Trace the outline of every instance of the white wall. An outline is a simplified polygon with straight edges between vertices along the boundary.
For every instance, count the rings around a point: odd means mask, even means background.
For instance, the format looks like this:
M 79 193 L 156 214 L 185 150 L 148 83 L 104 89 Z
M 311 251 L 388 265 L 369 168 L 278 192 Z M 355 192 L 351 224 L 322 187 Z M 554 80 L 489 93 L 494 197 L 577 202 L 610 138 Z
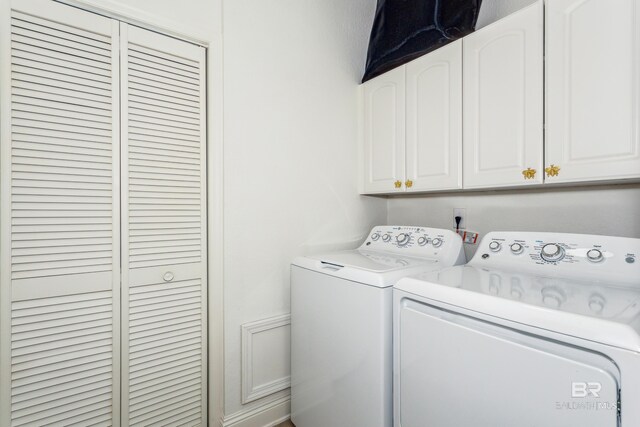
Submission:
M 225 419 L 232 422 L 257 405 L 286 393 L 277 394 L 245 406 L 241 406 L 241 324 L 289 312 L 289 263 L 297 255 L 357 245 L 371 227 L 386 221 L 386 200 L 357 196 L 357 86 L 363 71 L 369 33 L 375 6 L 375 0 L 231 0 L 224 2 L 224 138 L 225 196 L 224 200 L 225 258 Z M 278 354 L 284 357 L 290 349 L 280 345 Z
M 477 22 L 476 29 L 481 28 L 493 22 L 537 1 L 535 0 L 484 0 L 481 7 Z

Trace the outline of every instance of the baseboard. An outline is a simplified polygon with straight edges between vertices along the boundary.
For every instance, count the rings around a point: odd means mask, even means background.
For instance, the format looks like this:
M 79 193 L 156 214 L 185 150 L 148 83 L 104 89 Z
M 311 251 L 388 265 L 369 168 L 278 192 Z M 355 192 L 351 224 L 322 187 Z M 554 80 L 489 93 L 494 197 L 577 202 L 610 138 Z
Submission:
M 232 414 L 225 416 L 221 423 L 222 427 L 273 427 L 289 419 L 290 415 L 290 396 L 285 396 L 248 410 L 241 410 Z
M 264 426 L 265 427 L 274 427 L 290 419 L 290 414 L 287 414 L 281 418 L 274 421 Z

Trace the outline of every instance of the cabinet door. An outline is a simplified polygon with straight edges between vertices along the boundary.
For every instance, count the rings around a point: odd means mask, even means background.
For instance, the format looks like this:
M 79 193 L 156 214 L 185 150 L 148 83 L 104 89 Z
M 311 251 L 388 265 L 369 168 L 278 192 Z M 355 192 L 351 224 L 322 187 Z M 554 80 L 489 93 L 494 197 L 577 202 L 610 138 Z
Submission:
M 555 170 L 548 170 L 547 182 L 567 182 L 640 177 L 640 3 L 636 0 L 621 0 L 614 2 L 603 0 L 549 0 L 546 9 L 546 44 L 547 54 L 546 69 L 547 89 L 546 94 L 547 118 L 546 149 L 546 166 Z
M 407 106 L 406 135 L 406 163 L 407 191 L 420 191 L 458 189 L 462 187 L 462 40 L 458 40 L 429 54 L 408 63 L 406 67 Z
M 471 188 L 540 184 L 543 179 L 543 7 L 541 1 L 474 33 L 463 39 L 464 61 L 464 135 L 464 188 Z
M 363 151 L 364 157 L 364 193 L 387 193 L 404 191 L 405 143 L 405 67 L 400 67 L 366 82 L 363 86 L 364 129 L 363 133 L 364 141 Z
M 205 111 L 204 48 L 125 24 L 121 24 L 122 80 L 122 138 L 123 280 L 122 317 L 123 327 L 122 414 L 123 424 L 133 426 L 158 425 L 206 425 L 206 289 L 205 142 Z
M 46 0 L 20 0 L 2 4 L 2 48 L 2 186 L 2 247 L 1 287 L 0 426 L 79 425 L 119 425 L 119 246 L 119 195 L 118 72 L 118 26 L 110 19 Z

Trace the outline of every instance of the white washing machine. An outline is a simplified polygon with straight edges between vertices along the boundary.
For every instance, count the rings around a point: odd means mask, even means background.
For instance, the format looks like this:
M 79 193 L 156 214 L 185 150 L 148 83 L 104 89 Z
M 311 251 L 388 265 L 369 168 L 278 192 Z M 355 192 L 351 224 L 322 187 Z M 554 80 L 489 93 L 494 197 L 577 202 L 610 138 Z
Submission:
M 400 280 L 394 290 L 394 418 L 396 427 L 524 426 L 555 427 L 638 427 L 640 423 L 640 239 L 587 235 L 522 232 L 492 232 L 483 239 L 473 259 L 468 264 Z
M 322 255 L 296 258 L 291 267 L 291 294 L 292 420 L 297 427 L 392 427 L 392 286 L 403 276 L 431 271 L 465 262 L 461 238 L 451 231 L 421 227 L 393 226 L 380 226 L 374 228 L 359 249 Z

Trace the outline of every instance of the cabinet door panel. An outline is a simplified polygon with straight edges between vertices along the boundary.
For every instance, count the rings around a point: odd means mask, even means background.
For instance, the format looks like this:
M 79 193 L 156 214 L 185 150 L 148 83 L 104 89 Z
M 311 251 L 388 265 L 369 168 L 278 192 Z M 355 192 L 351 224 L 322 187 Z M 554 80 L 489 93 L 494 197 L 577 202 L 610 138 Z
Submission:
M 0 269 L 2 341 L 0 345 L 0 426 L 70 425 L 119 425 L 119 234 L 119 193 L 118 72 L 118 25 L 107 18 L 46 0 L 21 0 L 12 2 L 10 14 L 2 16 L 11 24 L 1 38 L 12 43 L 3 46 L 1 62 L 10 70 L 2 81 L 3 103 L 2 169 L 2 265 Z
M 459 40 L 407 64 L 407 120 L 406 143 L 406 177 L 414 183 L 408 191 L 418 191 L 459 189 L 462 185 L 462 153 L 462 41 Z
M 546 47 L 547 105 L 546 166 L 556 165 L 560 168 L 557 175 L 546 177 L 547 182 L 565 182 L 640 177 L 640 3 L 636 0 L 621 0 L 614 3 L 604 0 L 549 0 L 546 9 Z M 611 28 L 615 28 L 615 39 L 611 37 Z
M 473 188 L 528 185 L 541 183 L 543 179 L 542 167 L 543 139 L 543 40 L 542 1 L 469 35 L 463 40 L 464 62 L 464 188 Z M 532 177 L 526 176 L 523 172 L 529 168 L 536 172 Z
M 123 365 L 122 412 L 123 424 L 134 426 L 166 424 L 206 425 L 206 266 L 205 155 L 205 117 L 204 48 L 121 23 L 122 78 L 123 250 Z
M 404 191 L 404 184 L 398 187 L 394 184 L 398 181 L 404 183 L 405 141 L 405 67 L 400 67 L 366 82 L 363 86 L 364 130 L 364 168 L 364 193 L 386 193 Z

